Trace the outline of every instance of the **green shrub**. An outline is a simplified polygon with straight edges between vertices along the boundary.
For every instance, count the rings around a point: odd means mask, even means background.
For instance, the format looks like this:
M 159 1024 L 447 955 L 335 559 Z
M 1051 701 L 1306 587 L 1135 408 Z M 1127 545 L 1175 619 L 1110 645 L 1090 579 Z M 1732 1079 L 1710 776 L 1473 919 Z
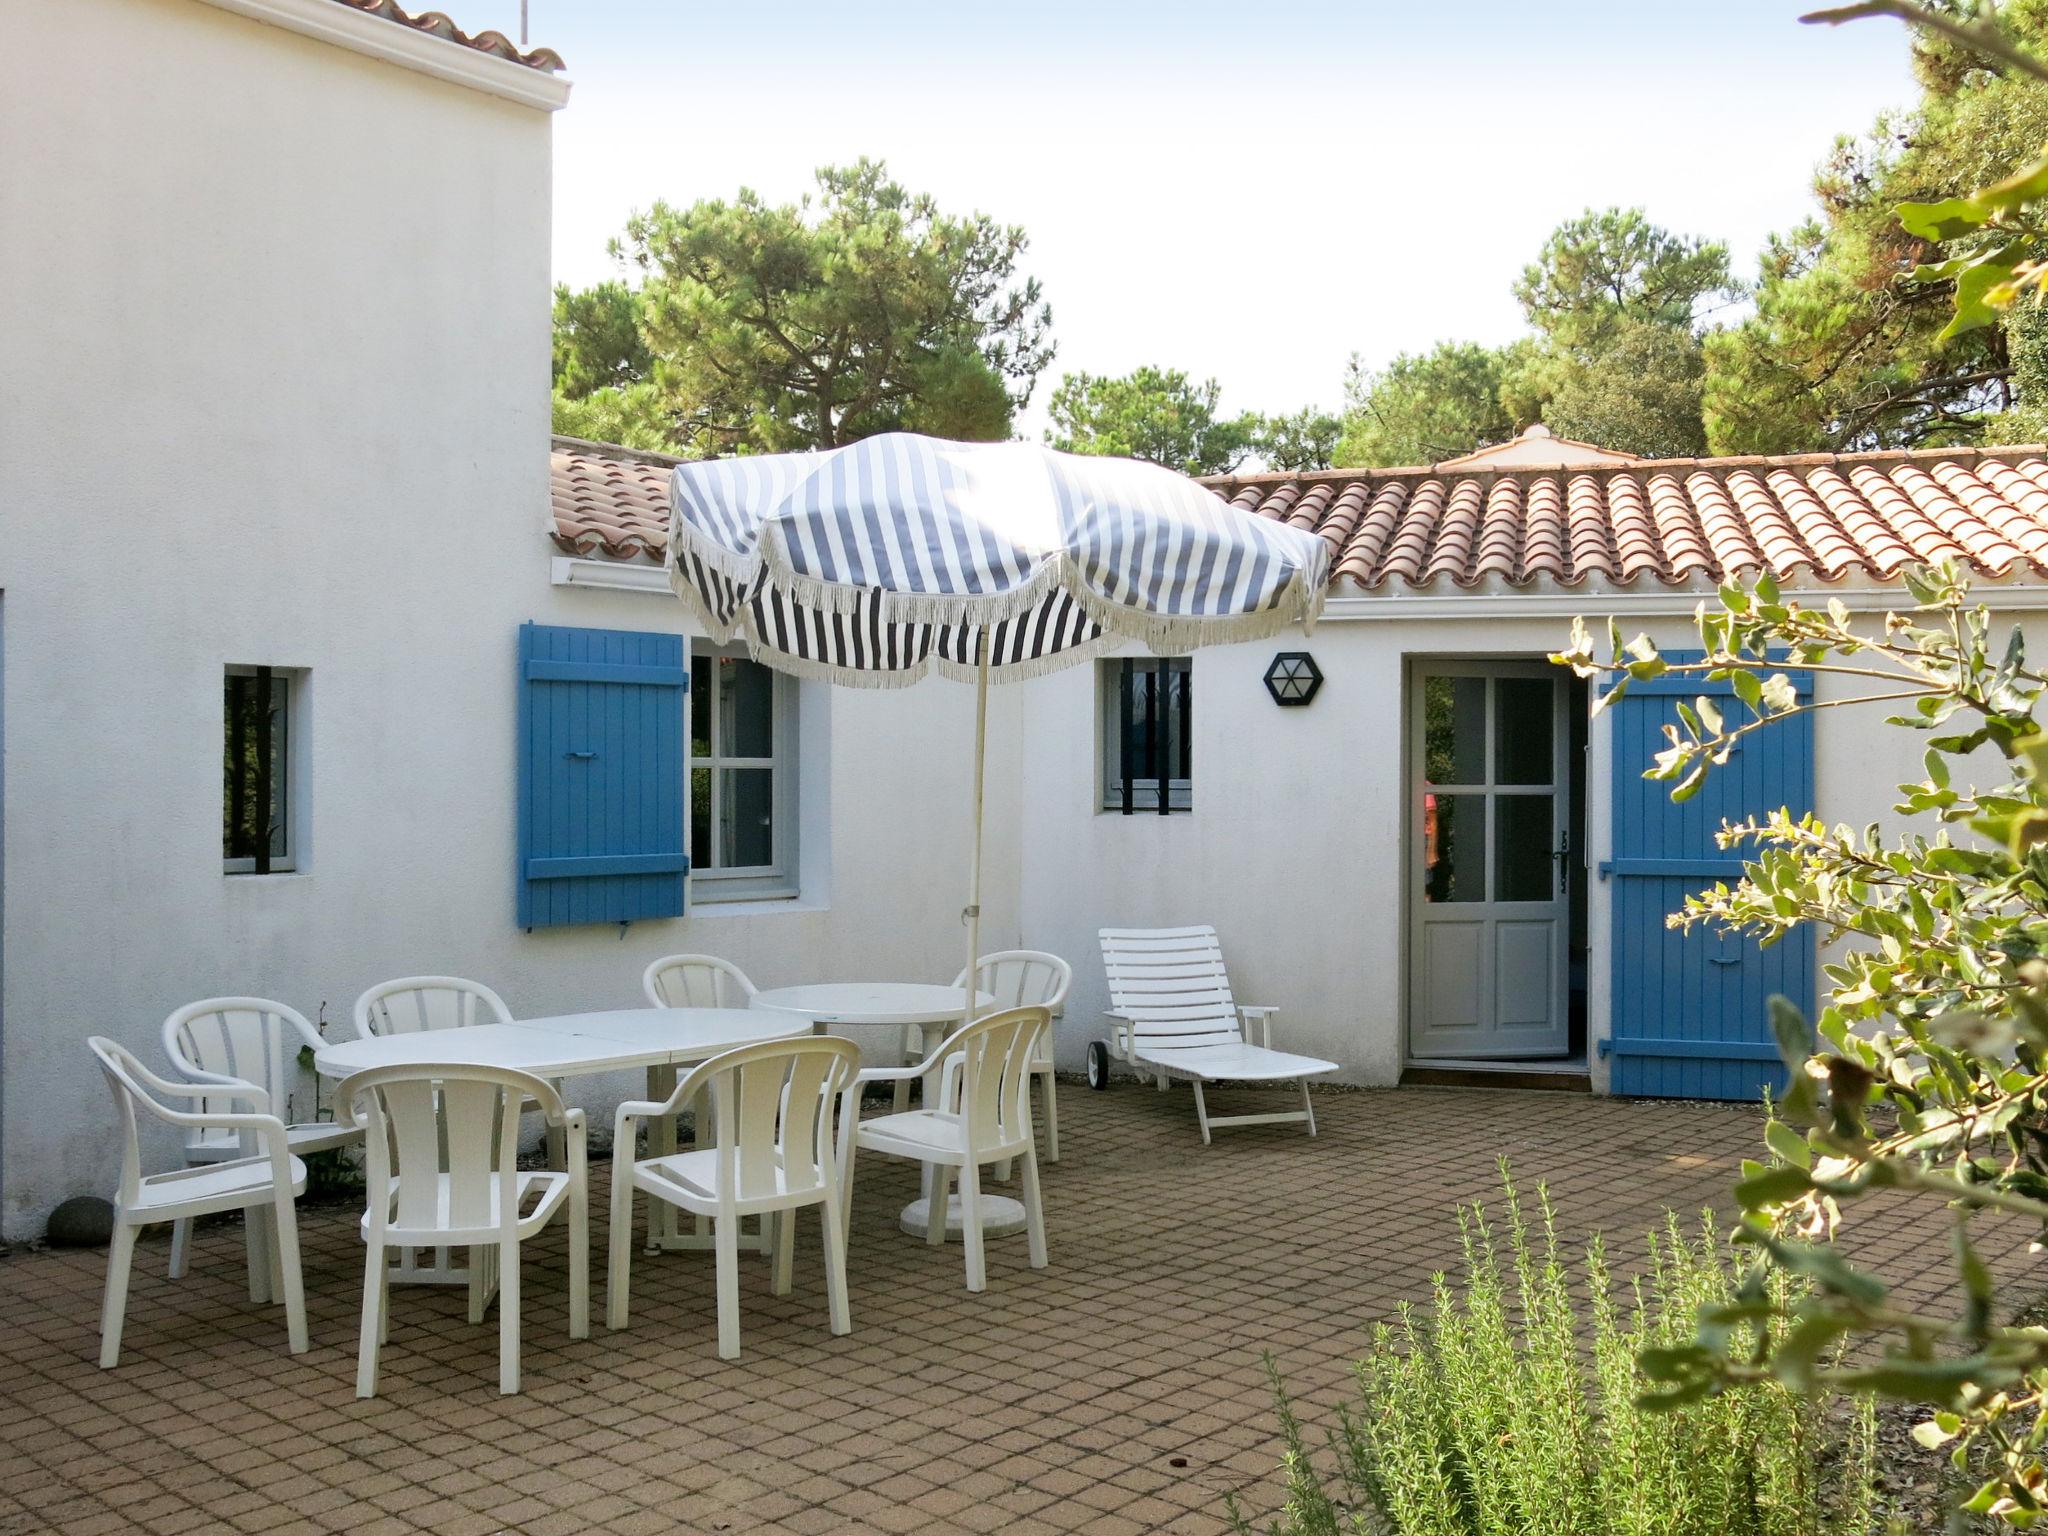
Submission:
M 1816 1403 L 1775 1385 L 1651 1411 L 1634 1361 L 1641 1350 L 1692 1340 L 1703 1316 L 1741 1332 L 1735 1268 L 1709 1219 L 1690 1235 L 1673 1216 L 1650 1240 L 1647 1273 L 1624 1288 L 1611 1279 L 1597 1238 L 1582 1263 L 1589 1308 L 1576 1304 L 1546 1196 L 1535 1235 L 1508 1183 L 1505 1256 L 1480 1205 L 1460 1212 L 1466 1270 L 1462 1288 L 1440 1274 L 1427 1318 L 1404 1306 L 1396 1323 L 1377 1328 L 1370 1356 L 1356 1365 L 1358 1395 L 1327 1436 L 1331 1474 L 1320 1469 L 1276 1370 L 1274 1384 L 1283 1438 L 1284 1509 L 1268 1528 L 1276 1536 L 1333 1536 L 1342 1531 L 1407 1536 L 1868 1536 L 1871 1524 L 1876 1420 L 1866 1402 L 1845 1423 L 1826 1424 Z M 1253 1529 L 1232 1500 L 1229 1514 L 1240 1534 Z

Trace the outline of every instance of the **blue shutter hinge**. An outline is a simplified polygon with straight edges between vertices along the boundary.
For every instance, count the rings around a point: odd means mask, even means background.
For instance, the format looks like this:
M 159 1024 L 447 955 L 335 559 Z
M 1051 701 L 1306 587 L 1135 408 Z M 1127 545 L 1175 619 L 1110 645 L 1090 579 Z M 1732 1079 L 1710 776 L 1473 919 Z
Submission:
M 1612 1037 L 1602 1037 L 1597 1043 L 1597 1055 L 1602 1059 L 1608 1058 L 1612 1053 Z
M 1612 875 L 1613 868 L 1612 861 L 1602 860 L 1596 867 L 1598 878 L 1604 882 Z M 1605 1054 L 1606 1048 L 1606 1042 L 1602 1041 L 1602 1053 Z

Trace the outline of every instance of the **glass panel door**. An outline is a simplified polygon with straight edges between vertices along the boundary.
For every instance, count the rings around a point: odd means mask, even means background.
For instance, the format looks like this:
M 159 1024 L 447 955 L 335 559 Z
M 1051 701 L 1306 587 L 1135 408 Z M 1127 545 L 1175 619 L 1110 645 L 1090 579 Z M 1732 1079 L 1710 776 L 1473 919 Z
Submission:
M 1411 679 L 1409 1034 L 1411 1056 L 1481 1059 L 1563 1054 L 1568 1036 L 1565 996 L 1569 910 L 1564 837 L 1564 689 L 1560 676 L 1545 664 L 1526 662 L 1419 662 Z

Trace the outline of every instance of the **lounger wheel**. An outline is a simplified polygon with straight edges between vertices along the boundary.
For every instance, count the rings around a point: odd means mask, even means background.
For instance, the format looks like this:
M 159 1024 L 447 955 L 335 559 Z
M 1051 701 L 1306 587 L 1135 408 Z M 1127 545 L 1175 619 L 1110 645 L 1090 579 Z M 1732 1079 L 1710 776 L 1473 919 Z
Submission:
M 1109 1083 L 1110 1059 L 1107 1043 L 1096 1041 L 1090 1043 L 1087 1050 L 1086 1069 L 1087 1082 L 1091 1088 L 1099 1091 L 1107 1088 Z

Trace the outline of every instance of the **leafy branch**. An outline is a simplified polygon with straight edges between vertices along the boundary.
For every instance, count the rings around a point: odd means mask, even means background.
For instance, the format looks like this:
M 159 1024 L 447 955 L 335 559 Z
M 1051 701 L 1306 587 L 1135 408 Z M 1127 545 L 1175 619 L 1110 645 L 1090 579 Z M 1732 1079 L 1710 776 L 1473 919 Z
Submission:
M 1599 707 L 1656 678 L 1693 675 L 1729 694 L 1682 703 L 1645 777 L 1670 783 L 1674 800 L 1691 796 L 1745 735 L 1820 708 L 1909 703 L 1889 723 L 1925 734 L 1924 779 L 1900 785 L 1896 812 L 1934 824 L 1888 840 L 1874 824 L 1860 832 L 1785 808 L 1720 828 L 1720 846 L 1752 850 L 1741 879 L 1690 895 L 1669 926 L 1744 934 L 1769 945 L 1808 925 L 1843 941 L 1825 968 L 1829 997 L 1812 1026 L 1786 999 L 1772 999 L 1772 1030 L 1792 1077 L 1766 1130 L 1768 1157 L 1745 1163 L 1736 1194 L 1754 1263 L 1731 1300 L 1703 1309 L 1695 1337 L 1645 1351 L 1640 1362 L 1657 1404 L 1674 1408 L 1755 1383 L 1907 1399 L 1931 1410 L 1915 1433 L 1982 1477 L 1966 1508 L 2025 1528 L 2048 1516 L 2048 1330 L 2000 1322 L 1990 1272 L 1974 1246 L 1972 1220 L 2020 1220 L 2048 1235 L 2048 742 L 2034 720 L 2048 680 L 2027 665 L 2020 633 L 1996 645 L 1990 617 L 1953 564 L 1901 572 L 1912 606 L 1859 622 L 1838 599 L 1817 610 L 1787 600 L 1769 577 L 1725 588 L 1695 614 L 1703 660 L 1671 664 L 1646 636 L 1624 643 L 1612 622 L 1604 659 L 1581 622 L 1555 661 L 1611 683 Z M 1954 1260 L 1946 1307 L 1910 1306 L 1833 1245 L 1859 1203 L 1879 1194 L 1894 1201 L 1885 1218 L 1941 1230 Z M 1954 762 L 1989 746 L 2011 777 L 1985 788 L 1957 783 Z M 1838 697 L 1803 697 L 1794 669 L 1853 688 Z

